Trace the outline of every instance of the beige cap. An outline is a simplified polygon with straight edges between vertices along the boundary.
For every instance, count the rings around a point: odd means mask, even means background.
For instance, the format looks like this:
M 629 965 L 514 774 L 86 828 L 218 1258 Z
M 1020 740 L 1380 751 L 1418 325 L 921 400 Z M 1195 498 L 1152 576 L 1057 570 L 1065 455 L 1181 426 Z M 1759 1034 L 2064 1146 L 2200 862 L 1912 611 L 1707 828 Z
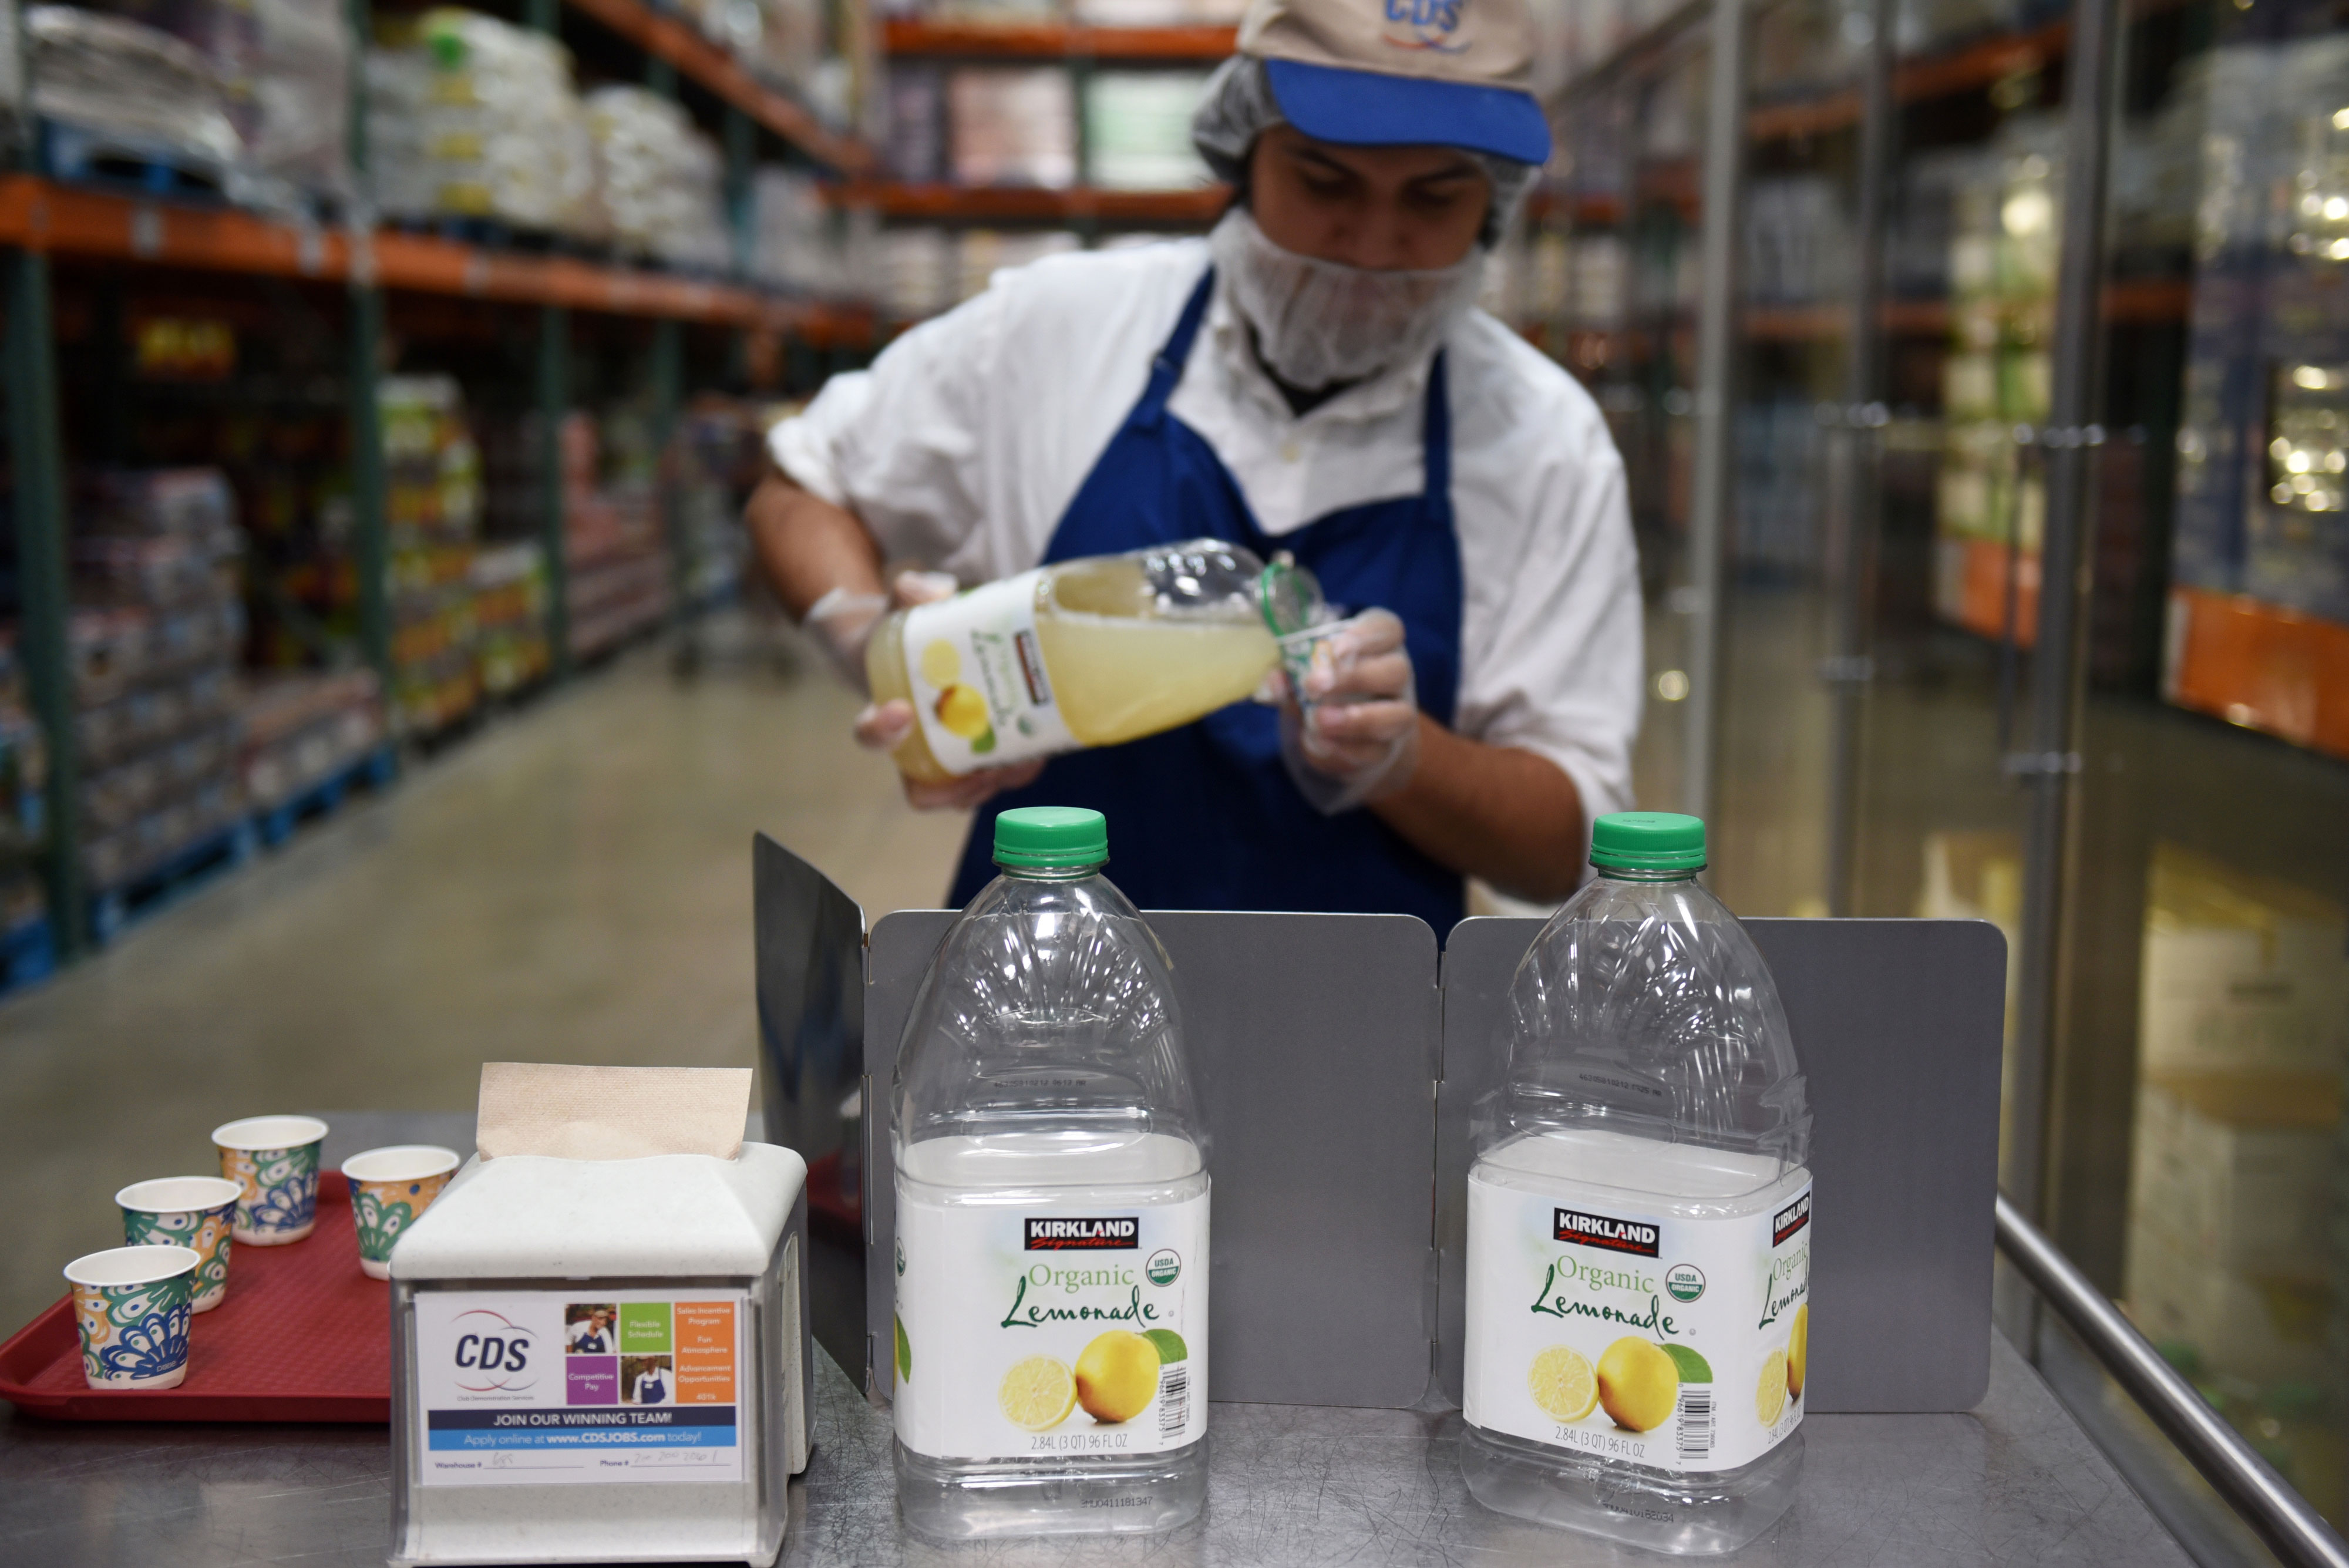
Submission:
M 1263 59 L 1281 111 L 1298 130 L 1322 140 L 1360 145 L 1437 144 L 1459 146 L 1537 164 L 1547 160 L 1550 141 L 1547 119 L 1530 91 L 1533 27 L 1526 0 L 1254 0 L 1244 16 L 1238 36 L 1239 52 Z

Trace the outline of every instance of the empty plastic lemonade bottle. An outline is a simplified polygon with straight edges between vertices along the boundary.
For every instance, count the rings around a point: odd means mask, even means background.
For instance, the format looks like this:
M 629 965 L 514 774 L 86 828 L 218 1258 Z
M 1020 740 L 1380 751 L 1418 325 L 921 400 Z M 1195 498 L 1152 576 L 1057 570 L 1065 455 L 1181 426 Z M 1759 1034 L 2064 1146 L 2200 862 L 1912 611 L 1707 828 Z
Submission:
M 916 995 L 899 1046 L 893 1095 L 896 1208 L 895 1466 L 904 1518 L 933 1536 L 974 1537 L 1162 1530 L 1199 1511 L 1206 1487 L 1209 1183 L 1206 1138 L 1188 1074 L 1168 959 L 1137 910 L 1100 872 L 1108 854 L 1104 818 L 1092 810 L 1030 806 L 999 815 L 993 848 L 1002 874 L 970 903 L 943 940 Z
M 1481 1109 L 1468 1195 L 1464 1476 L 1474 1496 L 1501 1511 L 1672 1553 L 1726 1552 L 1758 1535 L 1791 1503 L 1801 1463 L 1810 1246 L 1809 1113 L 1783 1008 L 1771 974 L 1737 919 L 1694 878 L 1705 863 L 1703 823 L 1687 815 L 1627 812 L 1596 821 L 1590 859 L 1599 873 L 1542 929 L 1515 973 L 1507 1023 L 1509 1059 L 1505 1085 Z
M 905 775 L 927 783 L 1068 750 L 1114 744 L 1179 726 L 1255 693 L 1279 655 L 1275 637 L 1304 629 L 1321 616 L 1318 583 L 1284 556 L 1267 565 L 1245 549 L 1213 539 L 1194 540 L 1044 566 L 887 617 L 867 644 L 866 670 L 873 701 L 909 700 L 918 722 L 894 757 Z

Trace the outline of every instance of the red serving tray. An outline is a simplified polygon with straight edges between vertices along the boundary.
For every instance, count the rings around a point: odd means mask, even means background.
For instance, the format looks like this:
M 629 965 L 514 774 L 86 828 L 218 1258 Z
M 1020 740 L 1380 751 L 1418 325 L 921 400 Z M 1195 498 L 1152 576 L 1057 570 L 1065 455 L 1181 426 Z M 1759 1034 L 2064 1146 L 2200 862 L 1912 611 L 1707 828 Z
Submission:
M 189 1372 L 181 1386 L 166 1390 L 97 1390 L 85 1382 L 70 1293 L 0 1345 L 0 1396 L 22 1411 L 59 1419 L 384 1423 L 389 1420 L 389 1285 L 362 1273 L 347 1183 L 338 1172 L 321 1174 L 316 1231 L 302 1241 L 279 1247 L 233 1246 L 227 1297 L 218 1308 L 191 1318 Z

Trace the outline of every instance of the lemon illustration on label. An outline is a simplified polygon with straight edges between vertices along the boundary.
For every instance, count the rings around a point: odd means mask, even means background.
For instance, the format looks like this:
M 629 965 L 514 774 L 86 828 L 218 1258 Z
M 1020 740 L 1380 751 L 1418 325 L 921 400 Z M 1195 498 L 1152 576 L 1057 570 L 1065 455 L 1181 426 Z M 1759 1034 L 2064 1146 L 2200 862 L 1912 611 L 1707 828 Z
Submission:
M 951 643 L 943 639 L 934 639 L 924 648 L 919 658 L 919 669 L 924 679 L 930 686 L 942 690 L 953 685 L 958 679 L 961 670 L 961 661 L 958 652 Z
M 1786 1381 L 1790 1394 L 1798 1398 L 1803 1393 L 1806 1377 L 1807 1337 L 1807 1303 L 1797 1308 L 1794 1319 L 1786 1357 Z
M 1112 1330 L 1096 1336 L 1079 1355 L 1075 1370 L 1076 1398 L 1096 1420 L 1109 1425 L 1131 1419 L 1147 1407 L 1159 1387 L 1160 1349 L 1149 1339 L 1129 1331 Z
M 1143 1332 L 1143 1335 L 1156 1347 L 1162 1364 L 1169 1365 L 1185 1361 L 1187 1357 L 1187 1346 L 1179 1334 L 1171 1329 L 1153 1328 Z
M 1756 1412 L 1764 1428 L 1774 1426 L 1785 1410 L 1788 1393 L 1788 1363 L 1784 1350 L 1773 1350 L 1764 1361 L 1757 1387 Z
M 999 1404 L 1007 1419 L 1026 1430 L 1040 1432 L 1057 1426 L 1067 1417 L 1076 1405 L 1076 1384 L 1069 1367 L 1052 1356 L 1036 1355 L 1019 1362 L 1007 1372 L 999 1388 Z
M 968 739 L 974 739 L 989 732 L 991 727 L 985 700 L 975 689 L 961 685 L 947 685 L 940 693 L 934 709 L 941 724 L 950 732 Z
M 1655 1343 L 1629 1335 L 1613 1343 L 1602 1355 L 1596 1371 L 1599 1402 L 1618 1426 L 1630 1431 L 1645 1433 L 1660 1427 L 1671 1417 L 1678 1400 L 1680 1376 L 1676 1363 Z
M 1568 1345 L 1555 1345 L 1539 1352 L 1532 1363 L 1527 1381 L 1534 1399 L 1540 1407 L 1558 1422 L 1571 1422 L 1587 1417 L 1599 1403 L 1599 1386 L 1592 1366 L 1581 1354 Z

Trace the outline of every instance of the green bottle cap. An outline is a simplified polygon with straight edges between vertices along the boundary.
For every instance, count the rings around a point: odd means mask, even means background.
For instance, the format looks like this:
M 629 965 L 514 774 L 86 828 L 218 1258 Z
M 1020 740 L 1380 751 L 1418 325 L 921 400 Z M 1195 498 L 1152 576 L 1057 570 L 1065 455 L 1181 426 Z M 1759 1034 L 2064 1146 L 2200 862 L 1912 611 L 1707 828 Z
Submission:
M 1108 859 L 1105 817 L 1100 812 L 1085 808 L 1053 806 L 1033 806 L 1003 811 L 995 820 L 993 860 L 999 866 L 1017 868 L 1065 868 L 1101 865 Z
M 1590 864 L 1604 868 L 1649 871 L 1698 871 L 1706 867 L 1705 829 L 1701 818 L 1682 814 L 1654 812 L 1628 812 L 1599 816 L 1593 825 Z

